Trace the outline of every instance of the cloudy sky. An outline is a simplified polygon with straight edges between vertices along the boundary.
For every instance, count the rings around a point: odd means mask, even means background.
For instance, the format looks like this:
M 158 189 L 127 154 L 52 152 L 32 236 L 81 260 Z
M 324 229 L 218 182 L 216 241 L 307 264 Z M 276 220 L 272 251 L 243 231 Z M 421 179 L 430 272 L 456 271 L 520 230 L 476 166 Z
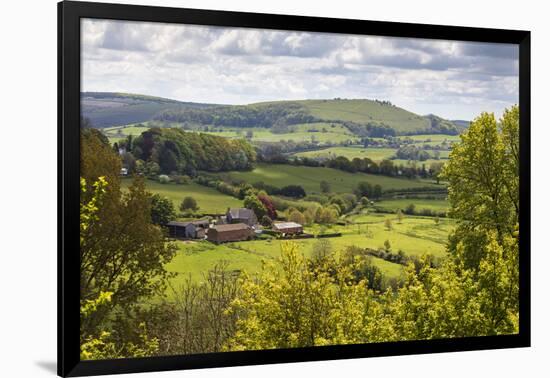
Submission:
M 386 100 L 419 114 L 434 113 L 449 119 L 471 119 L 482 111 L 491 111 L 500 115 L 503 109 L 518 102 L 518 49 L 515 45 L 475 43 L 366 36 L 227 28 L 138 22 L 95 20 L 82 20 L 82 91 L 110 91 L 146 94 L 185 101 L 226 104 L 246 104 L 263 101 L 329 98 L 362 98 Z

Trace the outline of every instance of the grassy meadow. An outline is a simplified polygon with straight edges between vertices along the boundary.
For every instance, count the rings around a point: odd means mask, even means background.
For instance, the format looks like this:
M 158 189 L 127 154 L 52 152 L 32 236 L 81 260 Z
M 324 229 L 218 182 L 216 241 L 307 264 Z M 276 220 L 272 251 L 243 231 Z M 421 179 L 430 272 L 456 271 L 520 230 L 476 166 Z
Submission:
M 445 246 L 448 234 L 455 224 L 452 219 L 441 219 L 437 226 L 431 217 L 405 216 L 400 223 L 395 214 L 366 213 L 349 216 L 350 225 L 335 225 L 322 229 L 327 233 L 342 232 L 342 237 L 333 237 L 327 238 L 336 254 L 342 251 L 348 246 L 356 246 L 364 248 L 382 249 L 386 240 L 390 241 L 392 253 L 402 249 L 406 256 L 420 256 L 424 254 L 430 254 L 437 258 L 446 258 Z M 205 241 L 177 241 L 178 251 L 173 261 L 166 268 L 177 275 L 172 280 L 172 286 L 178 286 L 190 276 L 193 281 L 203 280 L 203 274 L 221 261 L 228 262 L 228 269 L 242 271 L 252 274 L 261 270 L 262 261 L 268 261 L 279 257 L 282 240 L 268 238 L 251 241 L 229 243 L 218 245 Z M 373 256 L 371 261 L 389 278 L 400 278 L 403 271 L 403 266 Z M 311 256 L 314 244 L 320 239 L 292 240 L 298 244 L 301 252 L 307 256 Z M 304 228 L 305 233 L 321 234 L 321 225 Z M 385 225 L 386 218 L 392 221 L 392 230 L 387 229 Z
M 396 211 L 399 209 L 403 210 L 411 204 L 415 204 L 416 211 L 419 211 L 423 209 L 427 209 L 433 211 L 447 211 L 449 207 L 449 202 L 445 199 L 434 199 L 412 198 L 408 199 L 404 198 L 399 198 L 393 199 L 394 198 L 375 202 L 374 206 L 383 210 L 392 211 Z
M 264 183 L 281 187 L 288 185 L 298 184 L 304 187 L 308 194 L 320 192 L 320 181 L 326 181 L 330 183 L 332 192 L 339 193 L 352 193 L 359 182 L 368 182 L 374 185 L 379 184 L 384 189 L 404 189 L 425 187 L 436 188 L 442 188 L 442 185 L 437 185 L 433 180 L 413 180 L 389 177 L 380 175 L 367 174 L 361 173 L 350 173 L 330 168 L 320 167 L 310 167 L 286 165 L 268 164 L 257 164 L 255 168 L 251 171 L 244 171 L 224 173 L 217 174 L 218 176 L 236 181 L 242 181 L 252 183 L 263 181 Z
M 196 199 L 199 207 L 199 211 L 203 213 L 215 213 L 217 214 L 224 213 L 228 207 L 242 207 L 242 202 L 235 198 L 221 193 L 212 188 L 199 185 L 193 182 L 186 184 L 162 184 L 156 181 L 151 180 L 147 180 L 146 185 L 147 190 L 164 196 L 173 201 L 175 208 L 178 208 L 184 197 L 191 196 Z M 127 188 L 131 182 L 129 178 L 122 180 L 122 188 Z
M 360 123 L 378 122 L 383 123 L 393 128 L 397 131 L 402 131 L 423 130 L 429 127 L 429 122 L 427 119 L 405 110 L 394 106 L 381 104 L 375 101 L 371 101 L 359 99 L 351 100 L 336 100 L 332 101 L 326 100 L 312 100 L 300 101 L 301 104 L 308 108 L 312 115 L 323 119 L 349 121 Z

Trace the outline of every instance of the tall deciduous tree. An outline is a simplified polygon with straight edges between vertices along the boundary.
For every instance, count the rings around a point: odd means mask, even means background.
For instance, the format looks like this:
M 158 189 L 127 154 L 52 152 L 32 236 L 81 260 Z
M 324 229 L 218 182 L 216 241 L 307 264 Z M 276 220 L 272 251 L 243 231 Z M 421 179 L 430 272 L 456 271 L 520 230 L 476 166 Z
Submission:
M 172 201 L 171 200 L 156 193 L 151 196 L 151 219 L 154 224 L 161 225 L 165 225 L 176 217 L 176 212 Z
M 267 215 L 267 210 L 263 203 L 258 198 L 255 194 L 251 193 L 245 197 L 243 203 L 244 207 L 254 211 L 255 214 L 258 219 L 260 219 L 265 215 Z
M 498 243 L 502 244 L 506 236 L 512 236 L 519 216 L 519 113 L 517 105 L 504 113 L 499 125 L 493 114 L 484 113 L 474 120 L 466 132 L 460 136 L 462 141 L 452 149 L 449 161 L 445 166 L 442 173 L 449 182 L 449 200 L 451 204 L 450 216 L 459 220 L 457 228 L 450 238 L 450 250 L 455 253 L 459 243 L 463 244 L 466 267 L 477 268 L 489 242 L 487 235 L 494 230 Z
M 85 182 L 81 203 L 88 203 L 94 190 L 90 190 L 90 183 L 95 183 L 102 177 L 106 184 L 104 193 L 93 218 L 81 232 L 80 261 L 80 291 L 82 300 L 96 300 L 102 292 L 112 292 L 111 300 L 104 310 L 95 312 L 89 319 L 89 331 L 104 321 L 109 310 L 117 306 L 123 309 L 129 309 L 139 301 L 152 295 L 165 287 L 165 280 L 169 275 L 163 266 L 174 257 L 175 247 L 165 242 L 163 231 L 151 222 L 151 200 L 143 179 L 137 177 L 127 191 L 121 192 L 119 183 L 120 158 L 101 139 L 96 133 L 90 129 L 90 133 L 83 133 L 81 153 L 81 171 Z

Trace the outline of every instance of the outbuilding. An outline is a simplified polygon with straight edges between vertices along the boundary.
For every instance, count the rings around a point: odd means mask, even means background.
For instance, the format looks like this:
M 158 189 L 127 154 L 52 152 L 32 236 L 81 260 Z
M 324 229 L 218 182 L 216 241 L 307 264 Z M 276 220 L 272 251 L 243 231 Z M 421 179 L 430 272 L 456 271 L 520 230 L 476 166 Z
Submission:
M 211 227 L 208 231 L 207 236 L 207 240 L 216 243 L 230 242 L 237 241 L 241 241 L 248 240 L 253 238 L 254 233 L 253 229 L 249 226 L 243 223 L 237 223 L 235 224 L 230 224 L 218 225 Z
M 206 230 L 209 226 L 209 220 L 198 220 L 196 221 L 183 222 L 173 221 L 169 222 L 167 225 L 169 232 L 170 237 L 181 239 L 199 239 L 204 238 Z
M 293 222 L 278 222 L 273 224 L 273 230 L 281 233 L 284 235 L 291 235 L 302 234 L 303 232 L 303 226 L 300 224 Z
M 237 224 L 239 223 L 243 223 L 249 226 L 253 226 L 258 224 L 258 220 L 253 210 L 245 208 L 236 208 L 234 209 L 228 209 L 226 215 L 226 219 L 227 223 L 233 223 Z

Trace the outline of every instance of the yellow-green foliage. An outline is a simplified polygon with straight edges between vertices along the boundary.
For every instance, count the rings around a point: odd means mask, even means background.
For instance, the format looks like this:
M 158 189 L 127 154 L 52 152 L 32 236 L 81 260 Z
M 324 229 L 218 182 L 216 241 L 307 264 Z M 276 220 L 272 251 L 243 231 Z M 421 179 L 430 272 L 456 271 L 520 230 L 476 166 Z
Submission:
M 236 298 L 227 312 L 237 315 L 237 330 L 225 347 L 229 350 L 273 349 L 325 345 L 475 336 L 517 333 L 519 323 L 517 305 L 518 281 L 517 258 L 517 239 L 509 238 L 502 244 L 497 243 L 495 234 L 491 234 L 486 256 L 481 260 L 479 272 L 469 269 L 459 260 L 448 261 L 440 268 L 433 268 L 426 256 L 417 265 L 411 264 L 407 267 L 405 285 L 394 293 L 390 288 L 382 296 L 368 289 L 365 281 L 354 282 L 351 274 L 357 263 L 336 265 L 331 268 L 325 263 L 315 266 L 299 252 L 296 244 L 284 244 L 280 258 L 274 262 L 266 263 L 257 277 L 243 277 L 240 296 Z
M 351 274 L 346 268 L 339 271 L 337 277 L 331 277 L 323 265 L 312 269 L 303 255 L 299 253 L 295 244 L 284 244 L 281 255 L 276 264 L 266 263 L 258 279 L 245 278 L 242 282 L 242 296 L 234 301 L 230 311 L 238 313 L 237 331 L 228 344 L 228 350 L 239 350 L 302 347 L 335 343 L 335 336 L 339 339 L 336 343 L 355 342 L 359 325 L 373 313 L 374 306 L 372 294 L 363 283 L 356 285 L 347 285 L 346 280 Z
M 158 350 L 158 340 L 149 338 L 146 331 L 145 324 L 140 324 L 140 328 L 138 336 L 140 343 L 124 343 L 120 345 L 115 344 L 111 339 L 111 333 L 105 330 L 98 330 L 93 334 L 87 333 L 85 329 L 82 325 L 87 323 L 92 316 L 97 312 L 106 308 L 111 304 L 113 292 L 107 291 L 100 291 L 97 297 L 93 299 L 82 299 L 80 305 L 80 321 L 81 325 L 80 342 L 80 356 L 81 360 L 103 359 L 108 359 L 130 357 L 142 357 L 154 355 Z M 80 206 L 80 247 L 85 243 L 85 236 L 91 223 L 99 220 L 98 214 L 105 191 L 108 184 L 102 176 L 97 181 L 92 184 L 93 192 L 89 201 L 81 201 Z M 81 199 L 86 192 L 86 180 L 80 177 L 81 193 Z
M 505 111 L 499 123 L 492 113 L 483 113 L 473 121 L 469 128 L 461 137 L 462 141 L 453 148 L 449 162 L 445 165 L 442 173 L 449 183 L 449 201 L 451 205 L 449 215 L 459 220 L 458 226 L 451 236 L 450 250 L 455 253 L 460 242 L 463 246 L 466 262 L 469 267 L 477 267 L 485 253 L 484 248 L 490 244 L 487 235 L 491 232 L 496 232 L 499 243 L 503 242 L 505 236 L 512 236 L 519 216 L 519 108 L 515 106 Z
M 105 330 L 101 331 L 96 335 L 91 335 L 81 334 L 80 357 L 81 360 L 111 359 L 133 357 L 145 357 L 155 355 L 159 348 L 159 343 L 157 339 L 148 337 L 145 323 L 141 323 L 138 336 L 139 340 L 138 344 L 130 342 L 118 345 L 111 339 L 111 333 Z M 83 320 L 87 318 L 101 307 L 111 302 L 112 292 L 101 292 L 97 299 L 93 300 L 86 300 L 81 303 L 80 313 Z
M 479 336 L 517 333 L 519 325 L 519 234 L 518 225 L 519 199 L 518 110 L 516 106 L 505 112 L 499 126 L 492 115 L 484 113 L 475 121 L 451 154 L 451 161 L 444 171 L 450 185 L 451 214 L 457 218 L 458 226 L 451 236 L 449 249 L 454 255 L 436 268 L 429 257 L 425 256 L 407 266 L 404 284 L 394 292 L 389 288 L 383 296 L 369 291 L 364 281 L 350 280 L 350 265 L 318 266 L 314 268 L 297 250 L 297 245 L 283 244 L 281 257 L 276 264 L 266 265 L 255 279 L 244 278 L 242 294 L 233 303 L 230 309 L 239 315 L 235 336 L 226 345 L 231 350 L 282 348 L 334 344 Z
M 88 229 L 90 222 L 97 220 L 98 203 L 105 192 L 105 187 L 108 185 L 104 177 L 99 177 L 97 181 L 93 185 L 94 191 L 92 194 L 92 198 L 87 202 L 80 202 L 80 227 L 81 239 L 82 237 L 82 233 Z M 80 182 L 81 193 L 85 194 L 87 190 L 86 187 L 86 180 L 81 177 Z M 82 245 L 82 238 L 81 243 Z

